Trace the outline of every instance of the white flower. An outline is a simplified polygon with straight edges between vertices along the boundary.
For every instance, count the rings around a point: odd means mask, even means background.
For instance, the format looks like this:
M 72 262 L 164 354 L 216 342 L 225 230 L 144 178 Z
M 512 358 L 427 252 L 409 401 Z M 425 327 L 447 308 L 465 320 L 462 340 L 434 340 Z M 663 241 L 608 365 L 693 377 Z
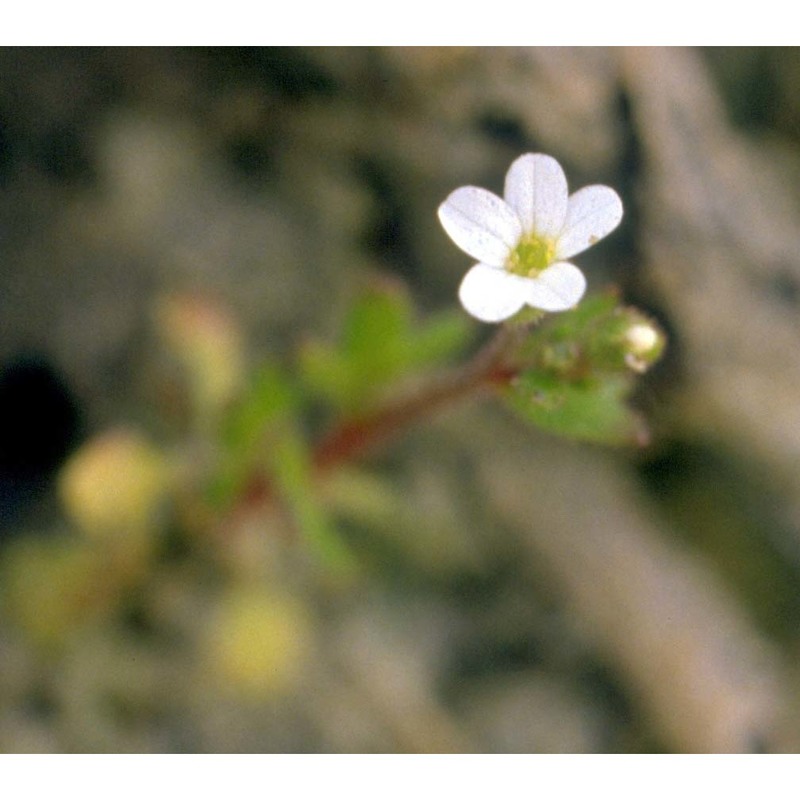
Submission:
M 556 159 L 542 154 L 526 154 L 515 160 L 506 174 L 504 200 L 482 188 L 467 186 L 453 191 L 437 211 L 446 232 L 460 248 L 480 262 L 469 269 L 460 286 L 459 299 L 469 314 L 485 322 L 499 322 L 513 316 L 525 305 L 548 311 L 562 311 L 573 307 L 583 295 L 587 284 L 582 272 L 566 260 L 588 248 L 614 230 L 622 219 L 622 202 L 614 189 L 599 185 L 587 186 L 569 196 L 564 172 Z

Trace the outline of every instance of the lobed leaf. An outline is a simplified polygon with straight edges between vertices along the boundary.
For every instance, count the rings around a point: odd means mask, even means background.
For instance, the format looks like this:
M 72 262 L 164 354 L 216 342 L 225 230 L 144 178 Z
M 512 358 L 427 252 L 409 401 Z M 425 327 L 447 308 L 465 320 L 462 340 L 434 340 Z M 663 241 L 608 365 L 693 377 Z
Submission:
M 616 445 L 640 443 L 645 434 L 640 418 L 625 402 L 630 386 L 630 381 L 613 376 L 567 381 L 559 376 L 534 370 L 519 375 L 506 396 L 511 406 L 526 419 L 546 431 L 576 440 Z

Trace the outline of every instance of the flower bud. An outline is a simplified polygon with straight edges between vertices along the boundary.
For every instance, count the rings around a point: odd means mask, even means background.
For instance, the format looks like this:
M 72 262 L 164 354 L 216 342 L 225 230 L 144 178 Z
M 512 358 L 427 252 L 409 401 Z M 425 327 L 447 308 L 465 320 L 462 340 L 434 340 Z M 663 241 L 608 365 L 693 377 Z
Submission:
M 244 359 L 241 333 L 235 321 L 222 307 L 203 297 L 188 295 L 176 295 L 162 299 L 157 310 L 157 325 L 160 333 L 172 354 L 181 365 L 188 381 L 193 403 L 199 415 L 206 419 L 221 409 L 234 395 L 241 383 L 244 372 Z
M 625 363 L 632 369 L 637 372 L 643 373 L 659 358 L 664 348 L 665 338 L 662 332 L 652 323 L 643 318 L 632 323 L 625 332 L 623 341 L 624 357 Z
M 59 477 L 59 492 L 64 508 L 69 516 L 82 531 L 94 537 L 122 534 L 140 533 L 149 529 L 168 487 L 168 466 L 163 455 L 137 432 L 119 429 L 108 432 L 89 440 L 67 462 Z
M 222 598 L 211 626 L 206 644 L 207 665 L 213 676 L 222 683 L 240 693 L 263 698 L 288 691 L 302 672 L 311 637 L 311 625 L 305 610 L 295 599 L 257 586 L 241 586 L 233 589 Z

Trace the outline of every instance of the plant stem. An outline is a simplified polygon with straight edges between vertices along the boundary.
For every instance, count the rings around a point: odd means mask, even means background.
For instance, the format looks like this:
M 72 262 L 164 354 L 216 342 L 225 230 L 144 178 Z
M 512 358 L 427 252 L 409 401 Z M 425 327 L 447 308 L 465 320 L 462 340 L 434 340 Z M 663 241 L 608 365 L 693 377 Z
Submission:
M 361 416 L 344 420 L 330 430 L 311 451 L 310 466 L 313 474 L 319 476 L 341 464 L 359 458 L 377 445 L 386 442 L 414 423 L 437 412 L 446 406 L 479 392 L 507 385 L 518 372 L 508 361 L 508 353 L 527 327 L 522 325 L 504 325 L 468 362 L 423 386 L 406 396 L 395 399 L 376 409 Z M 233 515 L 247 514 L 274 501 L 275 488 L 263 474 L 252 477 L 236 505 Z
M 504 325 L 487 344 L 468 362 L 459 368 L 404 397 L 394 400 L 363 416 L 344 421 L 330 431 L 313 450 L 312 460 L 315 470 L 319 473 L 360 456 L 376 445 L 390 439 L 411 424 L 438 411 L 443 407 L 479 391 L 507 384 L 515 374 L 515 370 L 505 363 L 506 352 L 518 330 Z

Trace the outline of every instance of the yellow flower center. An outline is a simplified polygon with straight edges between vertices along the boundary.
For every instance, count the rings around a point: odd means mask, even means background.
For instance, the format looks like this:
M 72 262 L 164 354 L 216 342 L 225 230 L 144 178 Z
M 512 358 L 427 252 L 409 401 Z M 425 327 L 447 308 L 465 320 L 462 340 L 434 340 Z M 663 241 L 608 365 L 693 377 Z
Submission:
M 524 277 L 536 277 L 553 262 L 555 253 L 555 242 L 538 236 L 534 234 L 525 234 L 511 253 L 505 265 L 507 270 L 512 273 Z

